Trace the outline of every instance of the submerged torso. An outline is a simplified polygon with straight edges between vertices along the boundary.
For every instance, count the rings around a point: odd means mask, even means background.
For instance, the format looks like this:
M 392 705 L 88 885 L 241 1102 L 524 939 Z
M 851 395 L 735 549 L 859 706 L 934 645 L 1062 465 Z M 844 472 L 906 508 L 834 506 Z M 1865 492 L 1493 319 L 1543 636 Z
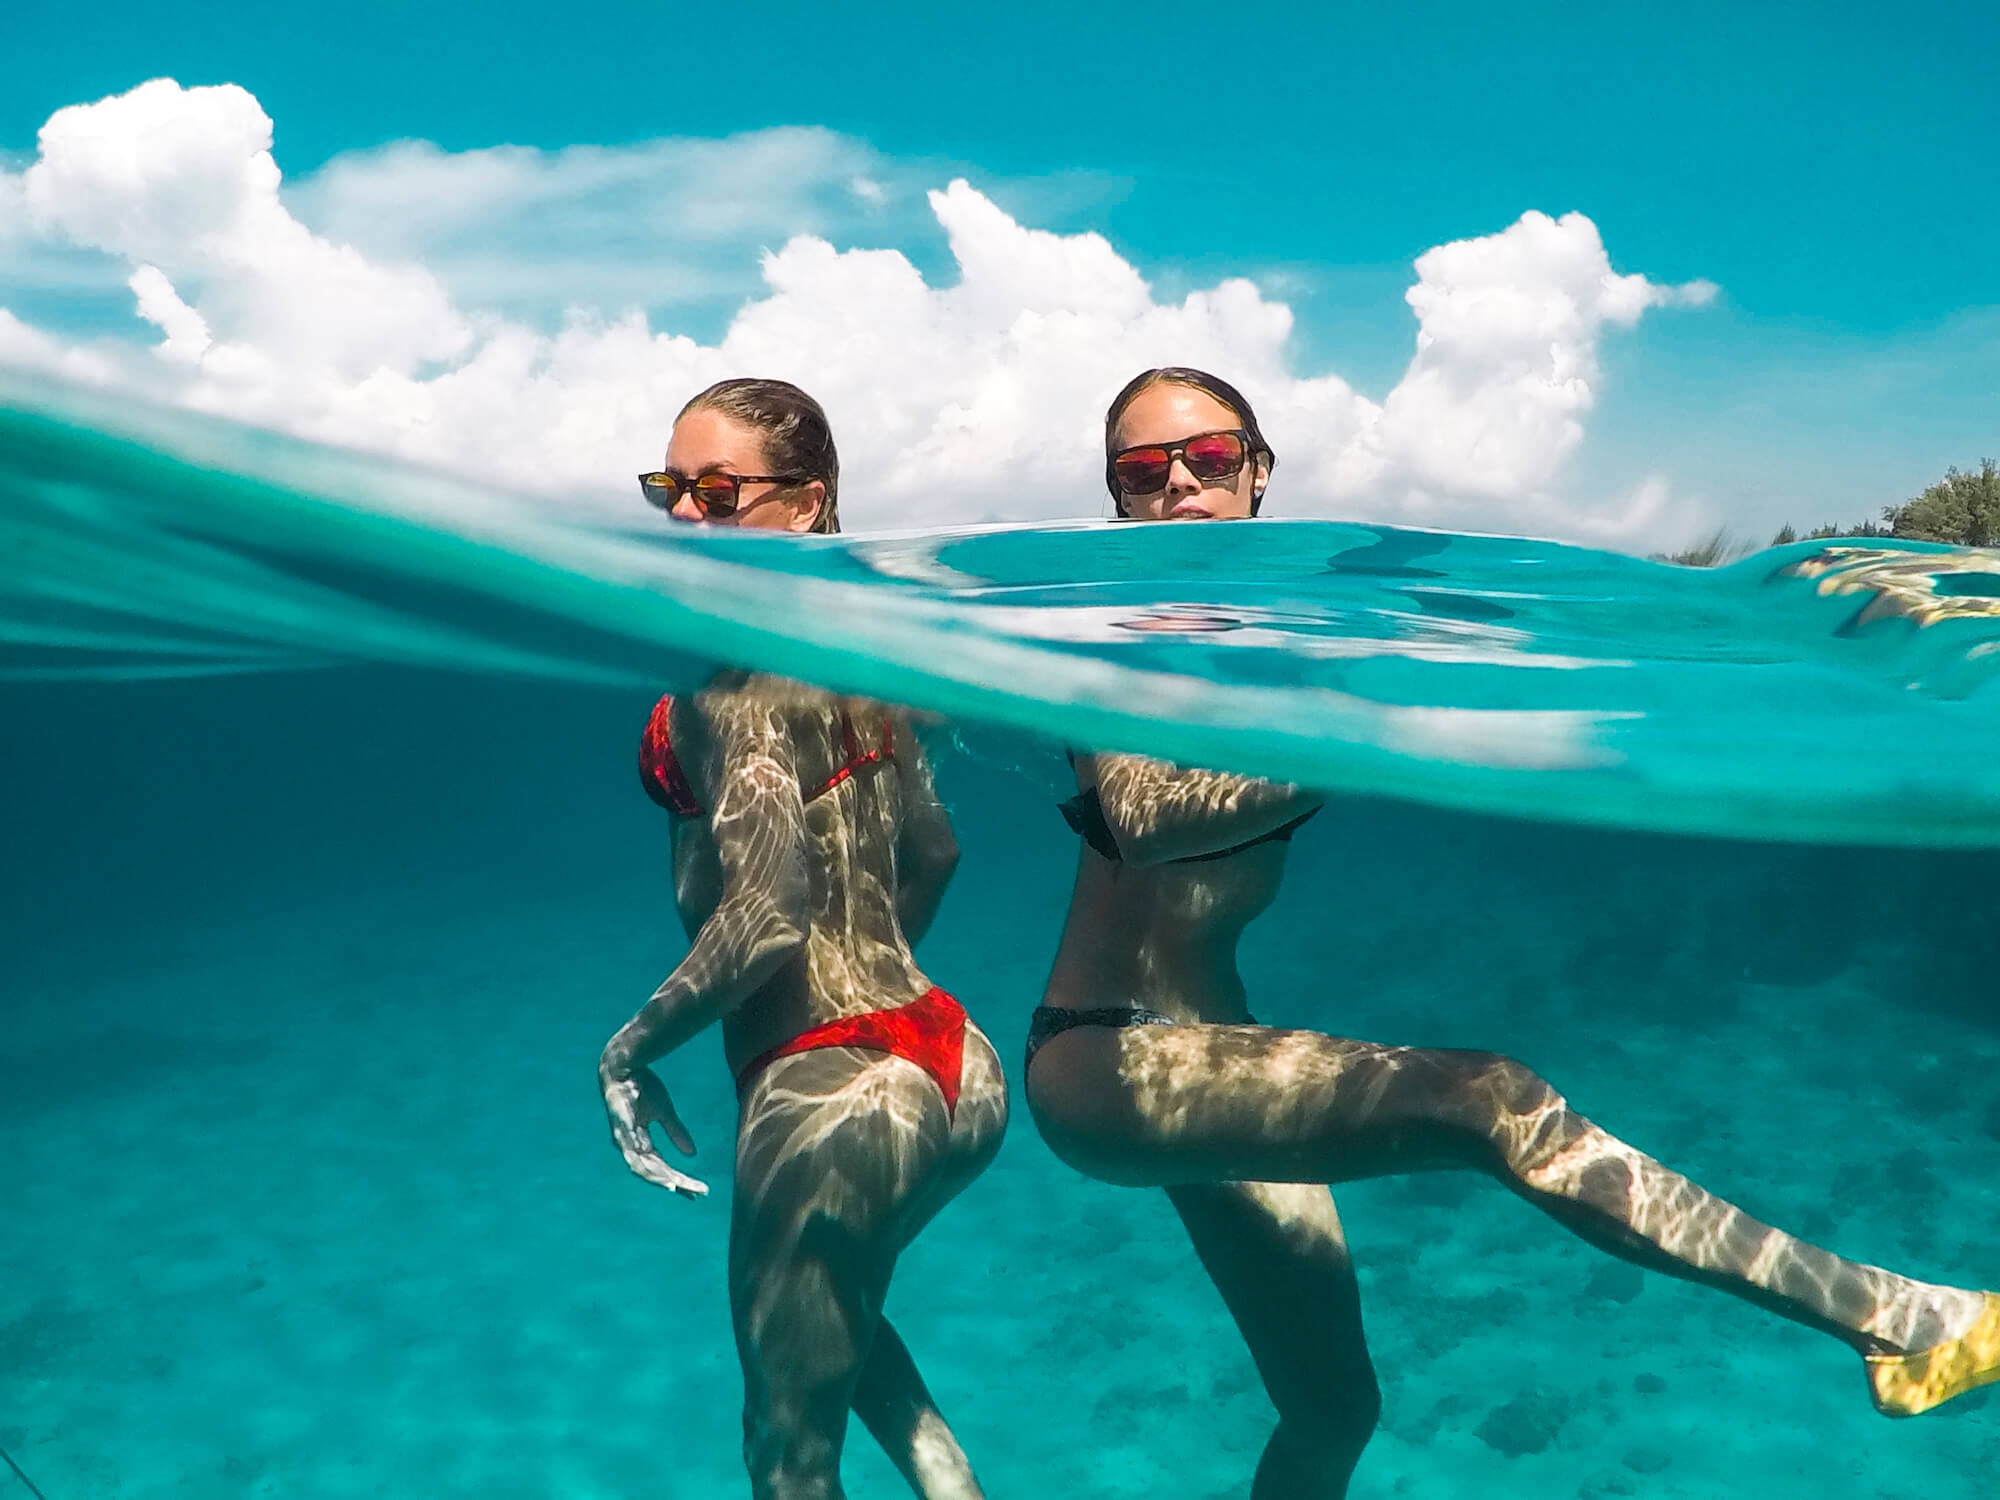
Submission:
M 1131 1005 L 1178 1019 L 1228 1023 L 1248 1019 L 1236 958 L 1241 933 L 1275 898 L 1284 870 L 1286 842 L 1272 837 L 1222 856 L 1140 867 L 1109 858 L 1082 840 L 1077 874 L 1064 931 L 1044 996 L 1045 1005 L 1077 1009 Z M 1095 786 L 1096 768 L 1091 757 L 1078 757 L 1079 784 L 1087 791 Z
M 723 1021 L 724 1048 L 731 1072 L 740 1072 L 751 1060 L 832 1018 L 902 1005 L 925 993 L 931 985 L 916 964 L 897 915 L 898 847 L 905 801 L 896 753 L 898 731 L 878 705 L 844 701 L 787 685 L 774 691 L 794 755 L 804 808 L 807 924 L 803 949 Z M 685 928 L 692 937 L 714 912 L 724 892 L 716 837 L 707 814 L 674 817 L 672 828 L 676 901 Z M 675 754 L 697 783 L 697 760 L 717 753 L 700 715 L 677 704 L 672 717 Z

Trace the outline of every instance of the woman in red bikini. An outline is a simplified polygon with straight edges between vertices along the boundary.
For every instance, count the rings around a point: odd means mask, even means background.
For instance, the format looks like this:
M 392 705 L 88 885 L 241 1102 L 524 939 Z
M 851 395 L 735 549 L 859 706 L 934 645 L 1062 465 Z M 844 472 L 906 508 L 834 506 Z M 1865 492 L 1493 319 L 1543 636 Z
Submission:
M 1006 1086 L 992 1046 L 954 1000 L 927 980 L 912 958 L 958 858 L 924 755 L 903 713 L 778 679 L 730 671 L 690 698 L 661 700 L 641 740 L 643 785 L 671 815 L 676 899 L 692 943 L 685 959 L 605 1049 L 598 1071 L 615 1142 L 635 1174 L 690 1199 L 707 1189 L 663 1159 L 649 1133 L 655 1122 L 683 1154 L 694 1146 L 652 1064 L 717 1020 L 740 1097 L 729 1265 L 733 1318 L 746 1387 L 745 1457 L 756 1497 L 839 1497 L 839 1459 L 852 1409 L 920 1495 L 940 1499 L 981 1495 L 964 1455 L 881 1307 L 900 1250 L 995 1156 L 1007 1118 Z M 640 477 L 648 499 L 684 519 L 801 532 L 836 530 L 837 457 L 823 411 L 804 392 L 782 382 L 734 380 L 703 391 L 679 414 L 663 470 Z
M 1379 1395 L 1363 1336 L 1357 1287 L 1327 1183 L 1421 1170 L 1462 1167 L 1485 1172 L 1595 1246 L 1650 1269 L 1715 1287 L 1841 1339 L 1863 1355 L 1873 1400 L 1886 1415 L 1912 1415 L 2000 1375 L 2000 1297 L 1921 1283 L 1842 1259 L 1761 1224 L 1589 1123 L 1525 1065 L 1491 1053 L 1389 1047 L 1254 1024 L 1234 956 L 1242 933 L 1276 896 L 1291 835 L 1321 801 L 1303 789 L 1123 755 L 1076 755 L 1079 794 L 1062 809 L 1084 841 L 1066 928 L 1028 1040 L 1027 1097 L 1045 1140 L 1074 1168 L 1115 1184 L 1165 1187 L 1249 1345 L 1281 1419 L 1256 1471 L 1253 1500 L 1341 1496 L 1378 1416 Z M 1106 420 L 1107 479 L 1120 514 L 1134 520 L 1223 520 L 1254 516 L 1276 460 L 1242 394 L 1213 376 L 1178 367 L 1142 373 L 1114 400 Z

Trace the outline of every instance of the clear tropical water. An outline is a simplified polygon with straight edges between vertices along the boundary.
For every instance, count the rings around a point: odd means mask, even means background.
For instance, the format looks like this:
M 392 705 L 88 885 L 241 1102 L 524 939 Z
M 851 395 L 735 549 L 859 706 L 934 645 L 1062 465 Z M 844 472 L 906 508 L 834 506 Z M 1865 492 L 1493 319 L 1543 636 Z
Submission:
M 1994 1006 L 2000 875 L 2000 562 L 1970 553 L 1872 557 L 1799 546 L 1702 573 L 1542 543 L 1327 524 L 1054 529 L 804 542 L 576 525 L 443 481 L 226 427 L 14 389 L 0 425 L 0 745 L 6 777 L 0 1101 L 0 1427 L 0 1496 L 551 1496 L 734 1496 L 738 1386 L 722 1284 L 731 1085 L 706 1038 L 666 1064 L 716 1196 L 690 1205 L 631 1180 L 606 1140 L 591 1071 L 599 1045 L 678 958 L 662 818 L 635 786 L 635 735 L 653 696 L 730 660 L 925 707 L 966 861 L 922 958 L 1014 1059 L 1052 951 L 1076 851 L 1057 815 L 1063 742 L 1129 748 L 1311 781 L 1342 793 L 1295 843 L 1284 895 L 1246 940 L 1244 969 L 1263 1019 L 1389 1041 L 1499 1048 L 1527 1059 L 1602 1123 L 1761 1215 L 1851 1256 L 1966 1285 L 2000 1282 L 2000 1028 Z M 1979 1394 L 1910 1424 L 1875 1417 L 1848 1351 L 1734 1302 L 1605 1261 L 1482 1179 L 1435 1177 L 1341 1189 L 1387 1409 L 1355 1495 L 1910 1496 L 1990 1475 L 2000 1416 Z M 891 1308 L 993 1495 L 1243 1495 L 1270 1417 L 1253 1369 L 1161 1196 L 1092 1184 L 1053 1162 L 1022 1111 L 999 1162 L 904 1258 Z M 851 1494 L 896 1495 L 901 1484 L 857 1429 L 846 1464 Z

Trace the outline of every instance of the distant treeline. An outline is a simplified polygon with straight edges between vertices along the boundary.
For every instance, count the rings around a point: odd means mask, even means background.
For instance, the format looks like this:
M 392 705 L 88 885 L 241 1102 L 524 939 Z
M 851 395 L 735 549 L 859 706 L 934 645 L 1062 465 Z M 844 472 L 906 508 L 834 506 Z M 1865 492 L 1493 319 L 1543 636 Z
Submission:
M 1944 478 L 1905 503 L 1883 507 L 1880 522 L 1865 520 L 1851 526 L 1823 524 L 1801 534 L 1789 523 L 1780 529 L 1768 545 L 1779 546 L 1802 540 L 1890 537 L 1975 546 L 2000 546 L 2000 464 L 1985 458 L 1975 473 L 1949 468 Z M 1754 544 L 1735 537 L 1725 527 L 1684 552 L 1653 554 L 1656 560 L 1697 567 L 1715 566 L 1749 553 Z

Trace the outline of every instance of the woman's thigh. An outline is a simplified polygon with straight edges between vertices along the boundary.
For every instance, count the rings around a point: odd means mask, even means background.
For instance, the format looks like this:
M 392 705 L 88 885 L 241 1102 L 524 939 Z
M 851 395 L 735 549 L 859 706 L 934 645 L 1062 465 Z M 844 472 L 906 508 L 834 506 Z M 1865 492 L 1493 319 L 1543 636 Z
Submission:
M 1220 1181 L 1338 1182 L 1394 1171 L 1485 1164 L 1493 1155 L 1493 1136 L 1547 1097 L 1546 1086 L 1506 1059 L 1483 1053 L 1400 1048 L 1257 1026 L 1185 1026 L 1079 1027 L 1053 1038 L 1036 1056 L 1026 1085 L 1030 1104 L 1043 1135 L 1059 1156 L 1088 1174 L 1126 1185 L 1157 1186 Z
M 959 1099 L 949 1123 L 949 1143 L 940 1164 L 923 1190 L 917 1206 L 905 1223 L 903 1243 L 907 1243 L 992 1163 L 999 1150 L 1010 1115 L 1007 1084 L 998 1055 L 985 1035 L 970 1023 L 966 1027 Z
M 1198 1254 L 1243 1335 L 1275 1406 L 1284 1418 L 1332 1431 L 1371 1430 L 1379 1403 L 1363 1330 L 1358 1283 L 1331 1193 L 1321 1185 L 1229 1182 L 1178 1186 L 1167 1190 Z
M 954 1119 L 933 1079 L 915 1064 L 879 1051 L 852 1047 L 823 1048 L 778 1059 L 753 1080 L 742 1102 L 737 1135 L 730 1269 L 739 1336 L 750 1350 L 809 1344 L 808 1364 L 829 1357 L 837 1366 L 862 1357 L 897 1254 L 917 1229 L 990 1160 L 1005 1122 L 1004 1083 L 981 1067 L 992 1051 L 968 1032 L 966 1080 Z
M 949 1155 L 949 1125 L 936 1086 L 914 1066 L 862 1048 L 826 1048 L 778 1059 L 751 1082 L 739 1114 L 729 1265 L 732 1314 L 745 1384 L 745 1444 L 754 1487 L 778 1490 L 837 1474 L 853 1393 L 871 1347 L 905 1229 Z

